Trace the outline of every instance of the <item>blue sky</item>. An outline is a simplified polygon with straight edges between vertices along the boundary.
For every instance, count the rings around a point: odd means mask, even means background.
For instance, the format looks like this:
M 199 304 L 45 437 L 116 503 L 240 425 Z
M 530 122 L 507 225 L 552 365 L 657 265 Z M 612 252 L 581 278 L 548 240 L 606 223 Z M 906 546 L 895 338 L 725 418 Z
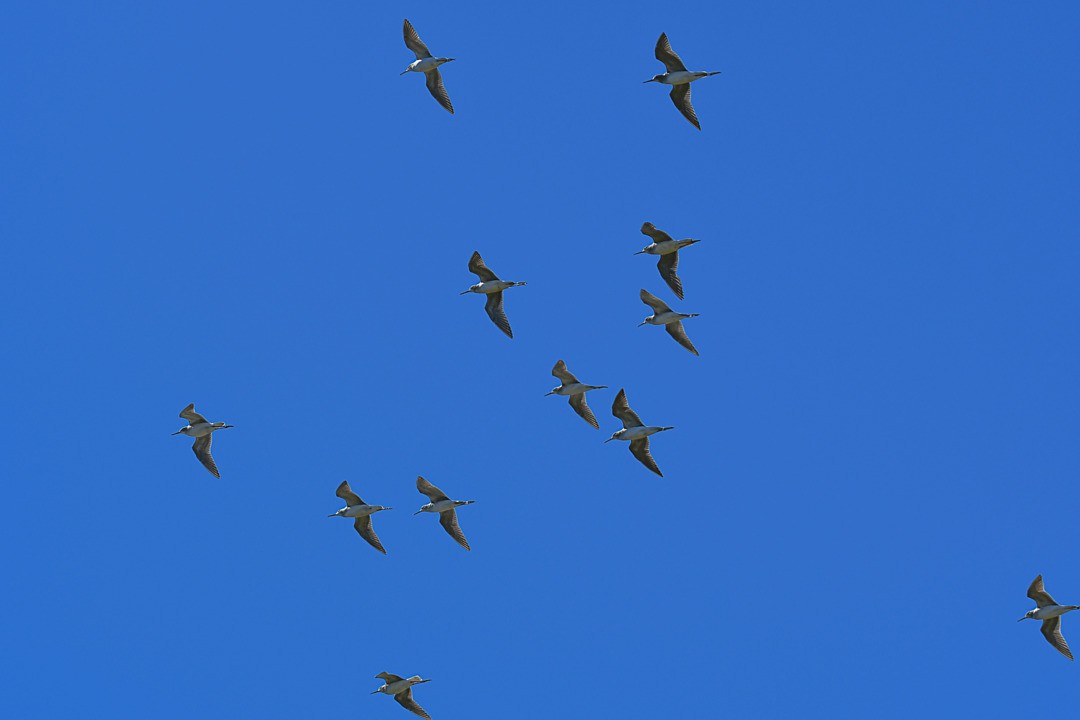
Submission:
M 380 670 L 435 678 L 415 695 L 434 718 L 667 717 L 1008 717 L 1075 706 L 1079 671 L 1019 617 L 1032 606 L 1024 591 L 1038 572 L 1058 601 L 1080 603 L 1076 546 L 1078 389 L 1080 108 L 1075 95 L 1080 10 L 1075 3 L 710 3 L 474 4 L 35 2 L 0 9 L 1 297 L 4 308 L 3 574 L 0 714 L 11 717 L 410 717 L 389 698 L 369 696 Z M 660 86 L 640 84 L 662 69 L 651 53 L 662 30 L 690 68 L 723 71 L 693 86 L 701 133 L 681 118 Z M 620 386 L 646 422 L 677 427 L 653 440 L 662 480 L 605 437 L 619 427 L 609 405 Z M 404 69 L 403 16 L 437 54 L 459 58 L 443 71 L 457 114 L 450 117 Z M 647 219 L 676 236 L 703 240 L 682 254 L 683 303 L 664 288 L 637 228 Z M 488 322 L 465 264 L 474 249 L 503 277 L 530 283 L 505 293 L 514 341 Z M 430 516 L 418 516 L 417 474 L 472 504 L 458 514 L 474 551 L 459 549 Z M 190 401 L 209 418 L 235 424 L 214 440 L 221 481 L 197 465 L 176 413 Z M 367 501 L 397 508 L 374 518 L 388 556 L 372 551 L 335 512 L 342 478 Z M 547 391 L 559 357 L 585 382 L 611 386 L 588 396 L 602 427 L 594 431 Z M 642 320 L 641 287 L 700 317 L 685 323 L 700 359 Z M 1066 616 L 1063 634 L 1080 651 L 1080 617 Z

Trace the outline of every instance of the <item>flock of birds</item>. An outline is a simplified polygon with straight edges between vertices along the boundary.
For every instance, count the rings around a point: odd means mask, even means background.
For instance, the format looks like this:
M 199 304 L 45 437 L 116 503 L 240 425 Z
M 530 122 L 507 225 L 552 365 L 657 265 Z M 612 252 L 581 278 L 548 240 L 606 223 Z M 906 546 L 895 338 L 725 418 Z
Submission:
M 612 414 L 624 425 L 603 442 L 617 440 L 628 441 L 631 454 L 648 469 L 662 477 L 662 473 L 650 451 L 649 437 L 674 427 L 645 425 L 630 406 L 624 389 L 619 389 L 612 406 Z M 666 34 L 661 34 L 654 52 L 667 71 L 646 81 L 672 85 L 671 99 L 687 120 L 700 130 L 700 125 L 690 99 L 690 83 L 718 72 L 689 72 L 671 47 Z M 485 263 L 478 251 L 472 254 L 467 268 L 481 280 L 459 294 L 475 293 L 486 296 L 485 311 L 493 323 L 510 338 L 514 336 L 504 308 L 504 291 L 527 283 L 501 280 Z M 640 229 L 652 242 L 634 254 L 659 255 L 657 266 L 660 276 L 679 300 L 685 299 L 682 282 L 677 273 L 680 250 L 700 241 L 696 239 L 675 239 L 646 221 Z M 1041 574 L 1034 580 L 1026 593 L 1038 606 L 1019 619 L 1040 619 L 1042 633 L 1050 644 L 1069 659 L 1074 658 L 1061 632 L 1061 616 L 1080 606 L 1058 604 L 1045 590 Z M 455 112 L 438 68 L 455 58 L 433 57 L 407 18 L 404 22 L 405 44 L 417 57 L 401 74 L 423 72 L 429 92 L 450 113 Z M 476 501 L 453 499 L 423 477 L 417 477 L 416 488 L 430 500 L 413 514 L 437 513 L 442 527 L 465 551 L 471 548 L 458 522 L 456 509 Z M 374 529 L 372 515 L 393 508 L 365 503 L 344 480 L 334 493 L 347 505 L 328 517 L 353 518 L 355 531 L 371 546 L 385 555 L 386 551 Z M 211 422 L 196 411 L 192 402 L 178 414 L 189 423 L 175 433 L 194 437 L 193 452 L 206 469 L 217 478 L 221 476 L 211 452 L 212 433 L 234 426 L 223 422 Z M 599 423 L 586 401 L 586 393 L 608 387 L 581 383 L 560 358 L 550 372 L 561 384 L 545 394 L 566 396 L 572 409 L 593 428 L 599 429 Z M 638 325 L 662 325 L 673 339 L 695 356 L 699 355 L 681 322 L 698 314 L 674 312 L 664 301 L 642 288 L 639 297 L 653 312 Z M 408 711 L 430 720 L 428 713 L 412 697 L 412 686 L 431 681 L 417 676 L 405 678 L 384 671 L 375 676 L 385 683 L 371 694 L 389 694 Z

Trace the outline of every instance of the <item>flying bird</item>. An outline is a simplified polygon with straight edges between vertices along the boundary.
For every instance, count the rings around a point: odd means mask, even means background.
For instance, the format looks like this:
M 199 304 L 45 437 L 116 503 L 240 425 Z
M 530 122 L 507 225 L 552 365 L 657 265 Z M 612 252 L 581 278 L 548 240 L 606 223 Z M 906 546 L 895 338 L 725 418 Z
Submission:
M 679 259 L 678 250 L 701 241 L 696 239 L 689 239 L 674 240 L 666 233 L 658 229 L 650 222 L 645 222 L 641 228 L 641 233 L 650 237 L 654 241 L 635 254 L 648 254 L 660 256 L 657 267 L 661 276 L 679 299 L 684 299 L 682 283 L 677 273 Z
M 425 75 L 426 85 L 432 96 L 448 111 L 453 115 L 454 109 L 444 86 L 439 66 L 454 60 L 456 58 L 434 57 L 420 38 L 411 23 L 405 18 L 403 29 L 405 45 L 415 53 L 416 60 L 408 65 L 401 75 L 411 72 L 420 72 Z
M 580 383 L 574 375 L 569 372 L 564 361 L 559 359 L 550 373 L 561 381 L 561 385 L 548 392 L 545 396 L 555 394 L 569 397 L 569 403 L 576 413 L 592 426 L 598 429 L 599 425 L 593 413 L 586 403 L 585 393 L 590 390 L 603 389 L 608 386 L 594 386 Z
M 371 694 L 383 693 L 390 695 L 403 707 L 413 713 L 427 720 L 431 720 L 430 715 L 412 698 L 412 686 L 430 681 L 430 679 L 423 679 L 419 676 L 413 676 L 409 678 L 404 678 L 387 672 L 383 672 L 374 677 L 385 680 L 384 684 Z
M 504 310 L 503 295 L 503 290 L 512 287 L 526 285 L 526 282 L 513 282 L 500 280 L 485 264 L 479 253 L 474 251 L 468 265 L 469 270 L 480 278 L 481 282 L 473 285 L 459 294 L 464 295 L 471 292 L 488 295 L 485 309 L 492 322 L 509 337 L 513 338 L 512 330 Z
M 664 477 L 650 452 L 648 436 L 664 431 L 674 429 L 673 427 L 651 426 L 645 426 L 637 414 L 629 407 L 624 388 L 619 390 L 612 407 L 612 414 L 623 422 L 623 429 L 614 433 L 605 443 L 614 440 L 630 441 L 630 452 L 646 467 L 658 475 Z
M 655 55 L 658 60 L 663 63 L 666 69 L 665 73 L 656 75 L 644 83 L 657 82 L 672 85 L 670 96 L 674 104 L 687 120 L 700 130 L 701 128 L 695 111 L 691 103 L 690 83 L 705 77 L 720 74 L 719 71 L 714 72 L 698 71 L 688 71 L 680 58 L 672 49 L 666 33 L 662 33 L 657 42 L 655 50 Z
M 1036 619 L 1042 621 L 1041 632 L 1050 644 L 1068 659 L 1072 660 L 1073 656 L 1061 632 L 1061 615 L 1074 610 L 1080 609 L 1077 605 L 1060 605 L 1045 591 L 1041 574 L 1034 579 L 1027 592 L 1027 596 L 1036 602 L 1037 609 L 1028 611 L 1019 621 L 1026 619 Z
M 179 417 L 187 420 L 189 424 L 171 435 L 182 434 L 195 438 L 192 448 L 196 456 L 208 471 L 216 477 L 220 479 L 220 474 L 211 453 L 211 433 L 217 430 L 235 427 L 223 422 L 209 422 L 200 414 L 195 412 L 193 402 L 179 412 Z
M 375 505 L 368 505 L 351 489 L 347 481 L 343 481 L 337 489 L 335 494 L 346 502 L 346 507 L 327 517 L 340 517 L 355 518 L 354 527 L 358 534 L 373 547 L 385 555 L 386 551 L 373 528 L 371 515 L 378 511 L 389 510 L 394 508 Z
M 419 492 L 427 496 L 432 501 L 422 506 L 414 515 L 424 512 L 433 512 L 439 514 L 439 522 L 450 536 L 460 545 L 467 550 L 471 549 L 458 523 L 456 512 L 457 507 L 474 503 L 474 500 L 452 500 L 439 489 L 422 477 L 418 476 L 416 485 Z
M 656 325 L 663 325 L 669 334 L 681 345 L 697 356 L 698 352 L 688 337 L 681 321 L 688 318 L 696 317 L 700 314 L 695 313 L 691 314 L 677 313 L 673 311 L 662 300 L 641 288 L 640 295 L 641 301 L 653 309 L 653 314 L 643 320 L 637 327 L 647 324 Z

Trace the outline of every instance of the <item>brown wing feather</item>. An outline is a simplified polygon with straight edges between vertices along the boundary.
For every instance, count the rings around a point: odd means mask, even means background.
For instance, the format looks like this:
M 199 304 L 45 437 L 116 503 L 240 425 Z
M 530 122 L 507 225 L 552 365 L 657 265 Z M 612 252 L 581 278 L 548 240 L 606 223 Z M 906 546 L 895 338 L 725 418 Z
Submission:
M 451 509 L 440 513 L 439 522 L 451 537 L 467 550 L 471 549 L 458 523 L 457 515 L 455 509 Z
M 411 687 L 393 696 L 394 698 L 401 706 L 415 714 L 427 720 L 431 720 L 430 715 L 412 698 L 412 691 Z
M 426 45 L 420 38 L 412 24 L 405 18 L 403 29 L 404 39 L 405 43 L 410 50 L 414 52 L 417 60 L 421 59 L 432 56 Z
M 644 425 L 637 414 L 629 407 L 624 388 L 620 390 L 612 404 L 612 414 L 622 421 L 624 428 L 636 427 Z
M 658 243 L 672 240 L 671 236 L 655 227 L 652 222 L 646 222 L 642 225 L 641 230 L 642 234 L 645 234 L 651 238 L 654 242 Z
M 356 494 L 352 491 L 347 481 L 343 481 L 338 487 L 335 493 L 337 497 L 345 500 L 348 507 L 367 504 Z
M 192 448 L 194 453 L 207 470 L 216 477 L 220 479 L 220 474 L 211 453 L 211 434 L 206 435 L 195 439 Z
M 691 87 L 689 83 L 673 85 L 670 96 L 674 104 L 688 121 L 700 130 L 701 127 L 691 101 Z
M 1045 590 L 1041 573 L 1035 579 L 1029 587 L 1026 595 L 1037 603 L 1037 607 L 1041 608 L 1050 605 L 1057 605 L 1053 598 Z
M 454 115 L 454 109 L 443 82 L 440 71 L 436 68 L 425 73 L 425 80 L 427 88 L 433 97 L 448 111 Z
M 503 291 L 488 294 L 488 298 L 484 308 L 492 322 L 509 337 L 513 338 L 512 330 L 504 309 Z
M 418 476 L 416 485 L 419 492 L 429 497 L 432 502 L 437 502 L 449 499 L 447 495 L 438 488 L 421 476 Z
M 372 519 L 370 515 L 355 518 L 354 527 L 360 536 L 366 540 L 370 545 L 384 554 L 387 553 L 373 528 Z
M 669 72 L 685 71 L 686 68 L 681 59 L 673 50 L 667 37 L 666 33 L 662 33 L 657 42 L 655 49 L 655 55 L 658 60 L 663 63 L 668 73 Z
M 698 352 L 688 337 L 681 321 L 672 322 L 664 326 L 668 333 L 672 337 L 681 345 L 697 356 Z
M 481 256 L 478 251 L 474 251 L 471 257 L 468 265 L 469 271 L 478 276 L 482 282 L 494 281 L 500 279 L 485 264 Z
M 656 296 L 643 289 L 640 289 L 639 296 L 643 303 L 644 303 L 653 309 L 654 313 L 659 314 L 671 312 L 671 308 Z
M 681 280 L 677 275 L 678 261 L 678 251 L 661 256 L 658 261 L 657 267 L 661 276 L 679 299 L 684 299 L 683 290 Z
M 182 419 L 188 420 L 191 425 L 207 422 L 205 418 L 200 414 L 194 411 L 194 403 L 191 403 L 180 412 L 179 415 Z
M 1043 620 L 1041 630 L 1042 633 L 1049 643 L 1065 656 L 1071 660 L 1073 656 L 1060 630 L 1061 622 L 1061 616 Z
M 630 443 L 630 452 L 646 467 L 663 478 L 663 475 L 654 459 L 651 455 L 649 447 L 649 439 L 646 437 L 633 440 Z
M 551 374 L 562 382 L 563 385 L 573 384 L 579 382 L 575 376 L 569 372 L 564 361 L 560 359 L 552 369 Z
M 569 403 L 576 413 L 592 426 L 599 430 L 599 424 L 593 413 L 586 403 L 585 392 L 569 396 Z

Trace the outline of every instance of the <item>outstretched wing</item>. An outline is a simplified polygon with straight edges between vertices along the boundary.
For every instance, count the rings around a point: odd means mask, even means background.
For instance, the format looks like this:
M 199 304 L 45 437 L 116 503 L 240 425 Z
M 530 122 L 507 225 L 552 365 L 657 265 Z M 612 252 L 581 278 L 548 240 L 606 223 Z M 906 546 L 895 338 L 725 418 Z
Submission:
M 1027 596 L 1036 602 L 1038 609 L 1050 605 L 1057 605 L 1053 598 L 1045 591 L 1041 574 L 1039 574 L 1028 588 Z
M 681 59 L 673 50 L 667 37 L 666 33 L 662 33 L 657 42 L 655 50 L 655 55 L 658 60 L 663 63 L 668 73 L 687 70 Z
M 681 321 L 677 321 L 672 323 L 668 323 L 665 327 L 668 333 L 681 345 L 697 356 L 698 352 L 688 337 Z
M 677 275 L 677 271 L 679 259 L 677 251 L 664 255 L 662 255 L 657 263 L 657 267 L 661 276 L 674 293 L 680 300 L 684 299 L 683 290 L 681 280 Z
M 346 501 L 347 506 L 349 507 L 366 504 L 359 496 L 352 491 L 347 481 L 343 481 L 336 490 L 336 496 Z
M 569 405 L 574 409 L 576 413 L 592 426 L 599 430 L 599 424 L 593 413 L 586 403 L 586 398 L 585 393 L 580 393 L 569 396 Z
M 179 415 L 182 419 L 188 420 L 189 424 L 194 425 L 207 422 L 205 418 L 200 414 L 194 411 L 194 405 L 192 402 L 180 412 Z
M 503 291 L 488 294 L 485 309 L 489 317 L 497 327 L 505 333 L 508 337 L 513 338 L 512 330 L 504 309 Z
M 1049 643 L 1065 656 L 1071 660 L 1073 656 L 1060 630 L 1061 622 L 1061 616 L 1057 616 L 1043 621 L 1041 629 L 1042 633 Z
M 656 243 L 672 241 L 671 236 L 655 227 L 652 222 L 645 222 L 641 228 L 641 233 L 647 235 Z
M 656 314 L 661 314 L 671 312 L 671 310 L 669 306 L 657 297 L 642 288 L 639 294 L 641 301 L 652 308 Z
M 211 454 L 211 433 L 195 439 L 192 448 L 194 453 L 207 470 L 216 477 L 220 479 L 220 475 L 215 462 Z
M 563 385 L 574 384 L 580 382 L 573 374 L 569 372 L 564 361 L 560 359 L 552 369 L 551 374 L 561 381 Z
M 499 279 L 485 264 L 478 251 L 474 251 L 470 259 L 468 266 L 469 271 L 477 275 L 482 282 L 495 281 Z
M 447 110 L 454 115 L 454 109 L 447 92 L 444 86 L 440 71 L 436 68 L 425 73 L 426 86 L 433 97 Z
M 384 671 L 374 677 L 382 679 L 388 684 L 391 684 L 403 680 L 403 678 L 394 674 L 389 673 Z
M 395 700 L 403 707 L 413 713 L 427 720 L 431 720 L 430 715 L 412 698 L 412 691 L 411 687 L 393 696 Z
M 612 405 L 612 414 L 622 421 L 624 428 L 643 426 L 642 422 L 638 416 L 629 406 L 624 389 L 620 389 Z
M 438 488 L 421 476 L 418 476 L 416 485 L 419 492 L 427 496 L 433 502 L 439 502 L 450 498 Z
M 417 60 L 421 59 L 431 57 L 431 53 L 421 39 L 413 26 L 407 19 L 405 19 L 403 29 L 405 43 L 410 50 L 414 52 Z
M 670 96 L 674 104 L 686 119 L 698 129 L 701 129 L 696 113 L 691 102 L 691 86 L 688 82 L 683 84 L 673 85 Z
M 365 539 L 370 545 L 384 554 L 387 553 L 373 528 L 372 519 L 370 515 L 367 516 L 357 517 L 354 523 L 354 527 L 361 537 Z
M 447 532 L 456 542 L 467 550 L 471 549 L 458 523 L 457 515 L 455 509 L 452 508 L 440 513 L 439 522 Z
M 630 452 L 646 467 L 663 478 L 663 476 L 654 459 L 651 455 L 649 447 L 649 439 L 646 437 L 637 439 L 630 441 Z

